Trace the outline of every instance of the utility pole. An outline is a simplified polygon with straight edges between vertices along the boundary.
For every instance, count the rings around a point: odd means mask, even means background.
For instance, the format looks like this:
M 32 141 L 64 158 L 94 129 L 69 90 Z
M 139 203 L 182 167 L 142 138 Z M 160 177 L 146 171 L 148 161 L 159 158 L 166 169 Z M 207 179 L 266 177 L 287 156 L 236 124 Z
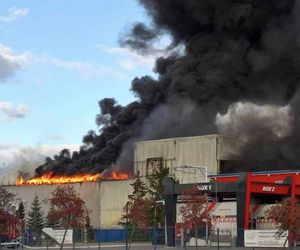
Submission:
M 126 246 L 126 250 L 128 250 L 128 203 L 127 201 L 126 208 L 126 231 L 125 229 L 126 237 L 125 236 L 126 243 L 125 241 Z
M 156 225 L 157 221 L 156 216 L 157 215 L 156 208 L 156 201 L 154 204 L 155 207 L 153 208 L 155 208 L 154 213 L 155 214 L 154 221 L 154 250 L 156 250 Z

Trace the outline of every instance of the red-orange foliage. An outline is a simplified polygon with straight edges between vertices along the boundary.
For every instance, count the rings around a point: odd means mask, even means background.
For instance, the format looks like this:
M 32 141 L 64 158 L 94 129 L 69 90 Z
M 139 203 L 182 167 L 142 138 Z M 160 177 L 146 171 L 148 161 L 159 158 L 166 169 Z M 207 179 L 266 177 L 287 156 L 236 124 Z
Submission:
M 0 188 L 0 236 L 9 236 L 12 229 L 16 224 L 17 222 L 12 206 L 14 199 L 15 195 L 7 191 L 3 188 Z
M 127 216 L 129 220 L 134 222 L 138 227 L 139 228 L 145 230 L 150 226 L 149 213 L 149 209 L 151 206 L 151 200 L 146 198 L 137 198 L 130 206 L 128 209 L 128 216 Z
M 88 211 L 83 200 L 79 196 L 71 186 L 66 186 L 62 187 L 57 187 L 52 193 L 52 197 L 50 200 L 50 204 L 54 207 L 49 212 L 48 217 L 50 218 L 59 220 L 61 224 L 64 228 L 68 228 L 80 226 L 84 225 L 86 222 L 88 214 Z
M 266 218 L 268 219 L 272 219 L 277 226 L 278 228 L 278 234 L 281 235 L 284 231 L 288 230 L 289 232 L 290 241 L 292 241 L 300 239 L 300 200 L 296 199 L 293 206 L 291 203 L 291 199 L 286 199 L 281 202 L 273 206 L 269 209 L 266 212 Z
M 0 209 L 0 236 L 9 236 L 9 228 L 17 223 L 15 216 L 7 211 Z
M 183 192 L 182 198 L 185 205 L 180 208 L 180 213 L 182 217 L 183 221 L 183 228 L 186 229 L 191 229 L 196 231 L 200 227 L 204 227 L 208 225 L 210 225 L 211 222 L 208 209 L 208 201 L 207 196 L 200 191 L 197 187 L 198 186 L 193 186 L 193 187 Z

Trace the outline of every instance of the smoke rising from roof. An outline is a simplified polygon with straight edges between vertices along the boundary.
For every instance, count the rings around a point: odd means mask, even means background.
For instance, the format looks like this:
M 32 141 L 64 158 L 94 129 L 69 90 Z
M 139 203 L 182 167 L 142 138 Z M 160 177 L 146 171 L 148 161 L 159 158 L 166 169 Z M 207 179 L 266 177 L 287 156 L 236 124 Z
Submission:
M 271 143 L 277 141 L 290 135 L 294 128 L 294 118 L 291 109 L 289 105 L 283 107 L 272 105 L 259 106 L 259 105 L 251 103 L 243 103 L 239 102 L 232 105 L 230 105 L 227 113 L 223 115 L 217 114 L 216 123 L 218 127 L 218 131 L 223 134 L 234 135 L 236 139 L 249 143 L 255 143 L 260 140 Z
M 63 152 L 47 163 L 37 169 L 37 174 L 51 170 L 60 173 L 91 172 L 102 171 L 113 164 L 118 168 L 131 170 L 133 165 L 132 147 L 134 141 L 142 139 L 153 139 L 178 136 L 188 136 L 218 132 L 218 120 L 226 114 L 236 123 L 220 131 L 246 140 L 250 139 L 243 164 L 250 169 L 264 168 L 288 168 L 300 165 L 298 154 L 299 142 L 298 138 L 299 96 L 298 92 L 300 75 L 299 1 L 291 0 L 202 0 L 139 0 L 140 4 L 145 8 L 151 20 L 150 26 L 138 23 L 120 39 L 123 46 L 128 46 L 140 53 L 151 53 L 158 36 L 165 33 L 171 36 L 171 45 L 165 49 L 171 49 L 180 44 L 186 46 L 183 54 L 173 53 L 165 58 L 158 58 L 155 67 L 158 78 L 154 79 L 148 76 L 136 78 L 132 81 L 132 90 L 137 100 L 125 106 L 120 106 L 112 97 L 99 101 L 100 113 L 96 119 L 100 132 L 90 131 L 83 138 L 84 144 L 79 152 Z M 236 103 L 246 103 L 252 109 L 239 110 Z M 263 115 L 264 110 L 273 114 Z M 259 139 L 259 147 L 252 147 L 257 143 Z M 275 119 L 289 119 L 281 122 Z
M 16 144 L 0 144 L 0 185 L 11 185 L 15 184 L 16 179 L 19 175 L 25 178 L 32 178 L 35 174 L 35 168 L 45 162 L 45 158 L 47 155 L 53 156 L 57 152 L 64 146 L 65 147 L 72 148 L 73 150 L 78 149 L 78 145 L 63 145 L 60 147 L 48 145 L 39 145 L 35 147 L 31 147 L 23 146 Z

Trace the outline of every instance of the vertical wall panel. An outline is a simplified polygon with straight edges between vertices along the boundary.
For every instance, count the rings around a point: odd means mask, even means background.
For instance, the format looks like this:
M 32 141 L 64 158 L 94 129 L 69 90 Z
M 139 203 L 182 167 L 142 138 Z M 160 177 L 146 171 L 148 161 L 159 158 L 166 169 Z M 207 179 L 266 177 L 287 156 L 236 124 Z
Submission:
M 142 176 L 146 176 L 146 167 L 147 159 L 151 158 L 162 157 L 164 161 L 164 166 L 170 168 L 170 175 L 176 178 L 181 183 L 190 183 L 204 181 L 203 176 L 203 167 L 207 167 L 208 174 L 215 174 L 219 172 L 219 165 L 221 160 L 233 160 L 237 159 L 239 150 L 244 145 L 240 142 L 220 135 L 204 135 L 206 136 L 184 137 L 161 140 L 145 141 L 135 143 L 134 157 L 135 161 L 134 164 L 135 174 L 139 171 Z

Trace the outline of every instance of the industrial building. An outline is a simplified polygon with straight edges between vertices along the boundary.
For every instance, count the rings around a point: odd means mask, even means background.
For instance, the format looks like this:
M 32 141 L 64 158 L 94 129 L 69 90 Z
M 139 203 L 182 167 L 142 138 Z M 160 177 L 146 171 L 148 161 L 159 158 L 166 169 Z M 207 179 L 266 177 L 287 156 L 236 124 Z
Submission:
M 132 192 L 132 188 L 130 184 L 133 180 L 112 180 L 108 181 L 86 182 L 79 183 L 67 184 L 40 185 L 29 185 L 17 186 L 13 185 L 9 186 L 3 186 L 7 191 L 14 194 L 19 201 L 23 201 L 25 208 L 25 215 L 27 216 L 31 205 L 36 195 L 37 195 L 41 203 L 45 216 L 50 207 L 50 203 L 51 193 L 56 189 L 58 185 L 62 186 L 65 185 L 71 185 L 85 202 L 87 207 L 90 212 L 90 224 L 95 228 L 116 228 L 121 219 L 124 207 L 127 201 L 127 196 Z
M 202 136 L 174 138 L 137 142 L 134 146 L 134 174 L 139 174 L 145 181 L 152 176 L 156 168 L 163 166 L 169 168 L 171 174 L 164 180 L 164 196 L 166 208 L 167 244 L 174 247 L 176 235 L 175 229 L 180 220 L 178 213 L 178 207 L 180 203 L 177 198 L 186 189 L 196 184 L 216 201 L 215 208 L 212 212 L 212 216 L 220 216 L 219 211 L 226 211 L 231 220 L 223 224 L 227 227 L 232 227 L 236 232 L 232 234 L 235 238 L 237 246 L 244 246 L 244 233 L 237 229 L 253 227 L 253 221 L 249 221 L 249 217 L 253 218 L 253 212 L 249 207 L 263 203 L 272 204 L 283 197 L 300 195 L 300 182 L 299 171 L 251 173 L 235 173 L 223 174 L 228 172 L 226 166 L 239 159 L 239 153 L 245 144 L 236 140 L 220 135 L 207 135 Z M 93 182 L 86 182 L 70 184 L 58 184 L 62 185 L 72 185 L 77 193 L 83 198 L 90 212 L 91 224 L 94 228 L 108 229 L 119 228 L 119 223 L 123 214 L 123 209 L 132 190 L 133 179 L 127 180 L 104 180 Z M 41 201 L 44 211 L 48 211 L 51 193 L 58 185 L 24 185 L 20 186 L 5 186 L 3 187 L 25 203 L 26 214 L 36 194 Z M 266 207 L 256 210 L 256 218 L 260 217 Z M 259 228 L 266 228 L 266 223 L 259 225 L 260 220 L 257 220 L 255 226 Z
M 204 181 L 207 174 L 215 174 L 227 172 L 225 168 L 225 163 L 237 160 L 241 149 L 244 145 L 244 143 L 222 135 L 213 134 L 215 135 L 209 135 L 189 137 L 182 137 L 159 140 L 145 141 L 137 142 L 134 147 L 134 172 L 137 173 L 146 178 L 152 175 L 154 169 L 162 165 L 170 169 L 170 175 L 175 179 L 181 183 L 194 183 Z
M 170 168 L 170 175 L 181 183 L 193 183 L 206 181 L 207 173 L 212 174 L 217 174 L 222 170 L 222 166 L 225 161 L 236 160 L 241 143 L 221 135 L 209 135 L 202 136 L 175 138 L 160 140 L 145 141 L 137 142 L 134 146 L 134 174 L 139 173 L 146 180 L 150 177 L 156 167 L 162 166 Z M 30 206 L 36 194 L 42 203 L 42 207 L 46 214 L 49 209 L 49 200 L 51 197 L 51 193 L 59 185 L 72 185 L 77 193 L 83 198 L 90 212 L 91 224 L 94 228 L 117 228 L 123 213 L 123 209 L 127 201 L 128 194 L 132 192 L 132 180 L 104 180 L 93 182 L 85 182 L 69 184 L 37 185 L 23 185 L 19 186 L 11 185 L 2 186 L 8 191 L 16 195 L 19 200 L 24 202 L 26 213 L 30 210 Z

